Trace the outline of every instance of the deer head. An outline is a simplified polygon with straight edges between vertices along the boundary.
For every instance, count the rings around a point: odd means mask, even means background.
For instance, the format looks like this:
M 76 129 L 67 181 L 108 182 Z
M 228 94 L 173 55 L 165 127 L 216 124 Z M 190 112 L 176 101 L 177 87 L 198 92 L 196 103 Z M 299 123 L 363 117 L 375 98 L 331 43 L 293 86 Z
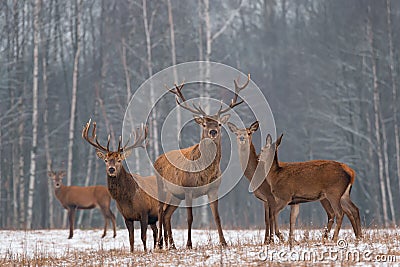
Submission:
M 176 101 L 178 105 L 187 110 L 193 113 L 194 119 L 196 123 L 202 127 L 202 139 L 207 138 L 212 140 L 217 143 L 220 139 L 221 133 L 221 128 L 223 124 L 227 123 L 230 117 L 230 114 L 223 114 L 244 102 L 242 101 L 237 102 L 239 92 L 245 88 L 249 84 L 250 80 L 250 74 L 248 74 L 248 78 L 245 84 L 241 86 L 238 85 L 238 81 L 234 79 L 235 91 L 235 95 L 231 102 L 227 108 L 223 109 L 222 102 L 219 109 L 216 114 L 211 115 L 206 113 L 202 107 L 193 103 L 189 106 L 183 94 L 182 95 L 182 90 L 184 83 L 180 85 L 175 84 L 174 88 L 170 89 L 166 87 L 168 91 L 176 95 Z
M 228 122 L 228 126 L 231 132 L 235 134 L 237 137 L 237 141 L 239 148 L 244 148 L 249 146 L 252 142 L 252 134 L 259 129 L 259 123 L 260 122 L 256 121 L 248 128 L 244 128 L 242 129 L 238 128 L 234 123 Z
M 60 188 L 62 184 L 62 180 L 66 173 L 65 171 L 60 171 L 56 172 L 52 171 L 48 171 L 48 177 L 52 179 L 53 181 L 54 188 Z
M 125 145 L 121 147 L 122 140 L 120 135 L 119 139 L 118 148 L 116 151 L 110 151 L 109 147 L 110 139 L 110 134 L 108 137 L 107 146 L 103 146 L 98 142 L 96 134 L 96 122 L 93 123 L 92 137 L 88 135 L 91 124 L 91 120 L 90 120 L 83 129 L 82 133 L 82 137 L 90 144 L 96 148 L 96 152 L 97 156 L 105 162 L 107 175 L 110 177 L 117 177 L 122 169 L 123 165 L 122 161 L 126 159 L 131 153 L 134 148 L 141 147 L 145 148 L 148 142 L 147 138 L 147 134 L 148 130 L 147 126 L 142 125 L 133 132 L 134 136 L 134 141 L 132 145 L 128 146 L 131 138 L 129 138 Z

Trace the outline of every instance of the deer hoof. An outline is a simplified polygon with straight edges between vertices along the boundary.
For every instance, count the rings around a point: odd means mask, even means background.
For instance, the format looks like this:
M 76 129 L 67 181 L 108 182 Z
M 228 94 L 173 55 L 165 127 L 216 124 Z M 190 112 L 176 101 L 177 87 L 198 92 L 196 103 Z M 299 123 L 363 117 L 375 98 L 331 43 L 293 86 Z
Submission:
M 187 242 L 186 248 L 188 249 L 192 249 L 192 243 L 191 242 Z

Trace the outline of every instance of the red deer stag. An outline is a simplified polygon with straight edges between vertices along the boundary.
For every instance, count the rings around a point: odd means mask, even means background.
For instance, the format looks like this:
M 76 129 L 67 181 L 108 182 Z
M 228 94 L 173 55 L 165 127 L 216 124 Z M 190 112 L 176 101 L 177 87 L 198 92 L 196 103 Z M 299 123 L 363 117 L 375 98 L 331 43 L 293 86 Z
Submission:
M 348 217 L 354 230 L 356 238 L 362 238 L 360 215 L 358 207 L 350 200 L 350 191 L 355 179 L 355 172 L 345 164 L 329 160 L 315 160 L 303 162 L 284 163 L 278 161 L 278 156 L 277 151 L 282 139 L 282 134 L 275 143 L 272 143 L 272 137 L 268 134 L 266 140 L 266 144 L 262 149 L 259 156 L 260 161 L 265 162 L 273 157 L 273 162 L 271 167 L 267 176 L 267 180 L 271 187 L 273 195 L 278 199 L 285 202 L 285 204 L 310 202 L 323 199 L 327 199 L 334 211 L 336 218 L 336 225 L 333 237 L 333 241 L 337 241 L 343 218 L 344 212 Z M 289 240 L 291 246 L 293 241 L 293 229 L 299 211 L 297 205 L 292 208 L 290 216 L 290 225 Z M 275 212 L 279 213 L 280 209 Z
M 157 186 L 155 176 L 143 177 L 137 174 L 132 174 L 127 172 L 124 167 L 122 161 L 128 157 L 134 148 L 146 146 L 147 131 L 147 127 L 142 126 L 141 128 L 134 131 L 134 141 L 132 145 L 128 146 L 129 141 L 123 146 L 121 146 L 121 136 L 119 139 L 118 148 L 115 152 L 109 150 L 110 135 L 108 138 L 107 146 L 105 147 L 98 142 L 96 135 L 96 122 L 93 123 L 92 137 L 88 135 L 91 122 L 90 120 L 83 129 L 82 136 L 88 143 L 95 147 L 97 156 L 105 162 L 107 178 L 108 189 L 112 197 L 116 201 L 118 209 L 124 218 L 129 233 L 130 251 L 133 252 L 134 248 L 134 221 L 140 221 L 141 229 L 141 239 L 146 252 L 146 236 L 147 226 L 150 225 L 153 231 L 154 247 L 156 246 L 157 234 L 157 229 L 156 224 L 158 217 L 158 201 L 145 192 L 151 192 L 151 195 L 157 195 Z
M 266 178 L 265 164 L 259 164 L 257 154 L 253 143 L 252 142 L 252 136 L 254 132 L 258 130 L 259 126 L 258 120 L 248 128 L 240 129 L 234 124 L 228 121 L 228 126 L 231 132 L 233 132 L 237 137 L 238 150 L 240 163 L 245 175 L 250 182 L 254 178 L 258 180 L 263 180 L 263 182 L 258 189 L 254 191 L 255 196 L 264 202 L 265 216 L 265 225 L 266 227 L 264 243 L 267 244 L 273 241 L 273 230 L 275 226 L 275 232 L 279 239 L 284 240 L 280 232 L 279 233 L 278 219 L 275 215 L 275 210 L 280 209 L 287 205 L 282 201 L 276 200 L 271 192 L 271 188 L 265 178 Z M 334 212 L 327 199 L 320 199 L 321 203 L 327 214 L 328 218 L 328 224 L 324 236 L 326 239 L 334 221 Z M 291 205 L 297 205 L 296 203 Z
M 57 198 L 64 208 L 68 210 L 68 214 L 70 230 L 68 239 L 72 239 L 73 233 L 76 209 L 88 209 L 99 208 L 103 214 L 105 222 L 104 231 L 102 238 L 106 236 L 108 221 L 110 219 L 113 225 L 114 239 L 116 235 L 116 230 L 115 217 L 110 208 L 111 197 L 106 187 L 101 185 L 84 187 L 74 186 L 67 186 L 62 183 L 62 179 L 65 175 L 65 171 L 54 172 L 49 170 L 48 176 L 52 179 L 56 198 Z
M 183 83 L 179 86 L 175 84 L 175 89 L 167 89 L 176 96 L 176 101 L 179 106 L 193 113 L 195 122 L 202 127 L 202 134 L 200 143 L 184 149 L 170 151 L 158 157 L 154 163 L 157 179 L 160 204 L 159 209 L 159 228 L 162 229 L 162 223 L 164 223 L 167 233 L 168 239 L 166 242 L 167 247 L 175 248 L 172 235 L 171 222 L 171 217 L 181 201 L 185 198 L 187 209 L 187 217 L 188 233 L 187 248 L 192 248 L 191 231 L 193 218 L 192 211 L 192 200 L 201 196 L 207 195 L 210 202 L 211 210 L 218 230 L 220 245 L 227 246 L 222 230 L 218 209 L 218 189 L 221 182 L 220 178 L 221 176 L 220 164 L 221 154 L 221 127 L 230 119 L 230 114 L 222 115 L 244 101 L 237 102 L 239 92 L 245 88 L 250 82 L 250 75 L 248 75 L 248 80 L 243 86 L 239 86 L 236 80 L 234 81 L 235 87 L 235 95 L 230 104 L 227 108 L 223 109 L 222 105 L 216 114 L 212 115 L 208 115 L 200 105 L 192 104 L 191 108 L 182 93 Z M 173 201 L 163 204 L 167 197 Z M 161 241 L 161 229 L 158 236 Z M 163 247 L 159 241 L 159 247 Z

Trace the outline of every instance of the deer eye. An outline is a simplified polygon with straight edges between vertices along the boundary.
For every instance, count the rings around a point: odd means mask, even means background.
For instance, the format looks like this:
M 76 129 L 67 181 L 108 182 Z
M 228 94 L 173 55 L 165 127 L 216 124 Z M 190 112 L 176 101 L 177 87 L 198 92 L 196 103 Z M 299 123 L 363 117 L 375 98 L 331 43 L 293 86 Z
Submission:
M 108 161 L 109 160 L 105 159 L 104 162 L 107 163 Z
M 120 163 L 121 161 L 121 159 L 118 159 L 117 162 Z
M 221 123 L 218 124 L 220 128 L 222 125 Z
M 206 124 L 201 125 L 204 127 L 206 127 Z

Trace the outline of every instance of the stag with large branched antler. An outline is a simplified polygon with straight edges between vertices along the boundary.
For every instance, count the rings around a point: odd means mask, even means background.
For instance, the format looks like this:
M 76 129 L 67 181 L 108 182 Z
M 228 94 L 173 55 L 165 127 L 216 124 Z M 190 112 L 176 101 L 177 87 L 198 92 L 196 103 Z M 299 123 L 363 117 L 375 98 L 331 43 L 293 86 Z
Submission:
M 129 146 L 130 138 L 123 147 L 121 137 L 119 138 L 118 147 L 116 151 L 109 150 L 110 136 L 108 136 L 107 146 L 101 145 L 97 139 L 96 130 L 96 124 L 94 121 L 91 136 L 89 136 L 91 121 L 89 121 L 83 129 L 82 136 L 88 143 L 95 147 L 97 156 L 105 162 L 107 178 L 108 189 L 112 197 L 116 201 L 118 209 L 124 218 L 126 226 L 129 232 L 130 249 L 133 253 L 134 245 L 134 221 L 140 221 L 141 229 L 141 237 L 145 251 L 146 249 L 146 234 L 147 226 L 150 225 L 153 231 L 154 245 L 156 247 L 157 231 L 156 223 L 158 219 L 158 201 L 151 196 L 157 196 L 156 176 L 143 177 L 137 174 L 132 174 L 127 172 L 124 167 L 122 161 L 128 157 L 134 148 L 142 147 L 145 148 L 147 144 L 147 127 L 142 125 L 133 132 L 134 138 L 133 144 Z
M 191 229 L 193 220 L 192 209 L 192 200 L 201 196 L 207 195 L 209 200 L 212 213 L 218 229 L 220 244 L 226 247 L 226 242 L 222 230 L 218 209 L 218 189 L 221 182 L 220 178 L 221 176 L 220 164 L 221 154 L 221 127 L 230 119 L 230 114 L 224 114 L 243 102 L 243 100 L 238 102 L 238 94 L 250 83 L 250 74 L 244 85 L 239 86 L 238 81 L 234 80 L 235 90 L 235 95 L 228 107 L 224 108 L 222 104 L 216 114 L 207 114 L 201 106 L 193 103 L 189 104 L 182 92 L 185 83 L 178 85 L 171 89 L 167 88 L 168 91 L 176 95 L 176 101 L 179 106 L 193 113 L 195 122 L 199 124 L 202 128 L 202 135 L 199 143 L 184 149 L 170 151 L 158 157 L 154 164 L 156 172 L 160 205 L 159 206 L 159 247 L 162 248 L 161 237 L 162 224 L 164 224 L 167 237 L 165 241 L 167 246 L 171 248 L 175 248 L 174 242 L 172 236 L 171 221 L 171 217 L 181 201 L 185 198 L 187 209 L 187 215 L 188 235 L 187 248 L 192 248 L 191 233 Z

